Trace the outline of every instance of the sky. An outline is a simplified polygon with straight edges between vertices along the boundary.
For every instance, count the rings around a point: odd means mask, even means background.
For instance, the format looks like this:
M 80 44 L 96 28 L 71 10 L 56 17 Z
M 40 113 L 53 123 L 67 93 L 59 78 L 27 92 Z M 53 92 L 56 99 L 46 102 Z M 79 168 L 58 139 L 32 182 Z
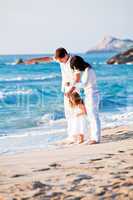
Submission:
M 133 0 L 0 0 L 0 54 L 28 54 L 53 53 L 57 47 L 65 47 L 68 51 L 73 52 L 85 52 L 89 49 L 94 46 L 102 40 L 104 36 L 109 36 L 111 35 L 120 38 L 128 38 L 133 39 L 133 25 L 132 27 L 133 14 L 132 10 L 133 6 Z

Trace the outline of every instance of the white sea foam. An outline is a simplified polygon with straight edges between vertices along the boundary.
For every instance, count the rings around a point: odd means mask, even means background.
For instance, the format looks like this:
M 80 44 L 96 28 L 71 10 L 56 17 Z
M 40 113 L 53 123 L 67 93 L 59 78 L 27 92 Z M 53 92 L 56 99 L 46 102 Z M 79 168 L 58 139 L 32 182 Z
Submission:
M 31 137 L 37 136 L 35 137 L 43 136 L 44 134 L 44 136 L 48 135 L 61 134 L 65 132 L 66 131 L 65 127 L 61 129 L 57 128 L 59 129 L 53 129 L 49 127 L 49 130 L 45 130 L 45 128 L 44 127 L 40 127 L 42 128 L 26 129 L 22 130 L 15 134 L 11 134 L 7 135 L 8 134 L 4 135 L 4 133 L 0 138 L 0 139 L 15 138 Z
M 8 91 L 9 92 L 4 91 L 0 92 L 0 99 L 3 99 L 7 97 L 7 96 L 16 95 L 21 95 L 22 94 L 23 95 L 32 94 L 32 89 L 26 89 L 28 90 L 24 89 L 20 89 L 22 90 Z
M 51 79 L 61 77 L 59 74 L 50 74 L 52 75 L 40 76 L 32 76 L 34 77 L 29 76 L 25 77 L 26 76 L 19 76 L 11 78 L 10 77 L 8 78 L 4 77 L 6 78 L 1 77 L 0 80 L 1 81 L 6 81 L 4 82 L 8 81 L 6 82 L 19 81 L 31 81 L 34 80 L 32 81 L 36 80 L 35 81 L 39 80 L 37 81 L 42 80 Z
M 127 125 L 132 123 L 133 121 L 133 108 L 131 107 L 130 109 L 130 107 L 126 109 L 128 110 L 124 112 L 124 111 L 119 112 L 115 113 L 108 112 L 108 113 L 106 112 L 100 113 L 100 117 L 102 125 L 102 128 L 108 127 L 112 127 L 122 125 Z M 66 120 L 64 119 L 53 120 L 51 117 L 51 114 L 47 114 L 43 116 L 38 123 L 38 124 L 46 126 L 44 125 L 46 124 L 50 127 L 52 125 L 54 125 L 59 128 L 63 126 L 66 126 Z M 129 110 L 131 111 L 128 111 Z
M 125 64 L 128 65 L 133 65 L 133 62 L 129 63 L 131 62 Z
M 121 125 L 125 125 L 132 124 L 133 122 L 133 111 L 130 112 L 120 113 L 113 114 L 115 113 L 102 113 L 101 116 L 102 127 L 104 128 L 107 127 L 113 127 Z
M 92 64 L 95 65 L 106 65 L 108 63 L 104 62 L 99 62 L 93 61 Z
M 6 62 L 5 65 L 14 65 L 12 66 L 16 65 L 16 62 L 11 62 L 13 63 L 9 62 Z
M 0 91 L 0 99 L 3 99 L 4 97 L 3 92 Z
M 67 128 L 66 125 L 66 120 L 64 119 L 60 119 L 58 120 L 51 120 L 45 124 L 46 123 L 36 126 L 38 127 L 24 129 L 22 130 L 17 131 L 16 133 L 4 134 L 5 133 L 1 134 L 1 135 L 0 139 L 15 138 L 13 139 L 17 138 L 32 137 L 46 136 L 45 137 L 48 135 L 52 135 L 50 136 L 57 134 L 63 134 L 65 133 Z
M 26 94 L 32 94 L 32 89 L 25 90 L 23 89 L 21 90 L 12 91 L 5 93 L 6 96 L 10 95 L 23 94 L 23 95 Z
M 104 80 L 102 81 L 108 80 L 112 82 L 113 81 L 117 81 L 116 84 L 118 81 L 121 82 L 125 80 L 133 80 L 133 77 L 129 77 L 128 75 L 128 78 L 126 74 L 122 76 L 121 76 L 119 80 L 118 77 L 119 76 L 102 76 L 104 77 L 101 76 L 97 78 L 100 82 L 101 81 Z

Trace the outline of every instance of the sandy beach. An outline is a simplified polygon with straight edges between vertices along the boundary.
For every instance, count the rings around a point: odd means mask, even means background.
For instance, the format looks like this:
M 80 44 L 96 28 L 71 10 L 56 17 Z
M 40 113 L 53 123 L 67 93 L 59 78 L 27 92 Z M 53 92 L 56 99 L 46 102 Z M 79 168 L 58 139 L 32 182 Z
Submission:
M 0 155 L 0 200 L 77 200 L 100 200 L 104 199 L 127 200 L 131 200 L 133 197 L 133 126 L 123 126 L 112 128 L 107 128 L 102 131 L 102 139 L 101 143 L 96 145 L 79 144 L 74 144 L 68 145 L 58 144 L 55 148 L 30 151 L 18 153 L 10 155 Z

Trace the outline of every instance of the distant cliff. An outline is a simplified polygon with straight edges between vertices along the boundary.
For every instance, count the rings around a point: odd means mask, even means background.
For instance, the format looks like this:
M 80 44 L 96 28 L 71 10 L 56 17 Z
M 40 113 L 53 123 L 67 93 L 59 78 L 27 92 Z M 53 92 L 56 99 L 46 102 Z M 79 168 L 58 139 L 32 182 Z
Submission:
M 133 48 L 133 40 L 127 39 L 120 39 L 110 36 L 108 37 L 104 37 L 104 38 L 99 44 L 92 48 L 87 51 L 86 53 L 94 52 L 107 51 L 120 51 L 124 50 L 123 51 L 128 49 Z

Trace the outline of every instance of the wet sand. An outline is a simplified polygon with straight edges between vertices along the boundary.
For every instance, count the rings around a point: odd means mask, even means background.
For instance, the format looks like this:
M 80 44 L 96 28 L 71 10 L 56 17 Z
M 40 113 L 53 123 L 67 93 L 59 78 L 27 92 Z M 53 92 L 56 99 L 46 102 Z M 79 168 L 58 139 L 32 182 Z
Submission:
M 81 200 L 102 200 L 106 199 L 125 200 L 133 200 L 133 126 L 130 125 L 104 129 L 102 132 L 102 140 L 100 144 L 93 145 L 83 144 L 73 144 L 67 145 L 61 144 L 57 144 L 55 148 L 30 151 L 30 152 L 17 153 L 13 155 L 0 155 L 0 200 Z

